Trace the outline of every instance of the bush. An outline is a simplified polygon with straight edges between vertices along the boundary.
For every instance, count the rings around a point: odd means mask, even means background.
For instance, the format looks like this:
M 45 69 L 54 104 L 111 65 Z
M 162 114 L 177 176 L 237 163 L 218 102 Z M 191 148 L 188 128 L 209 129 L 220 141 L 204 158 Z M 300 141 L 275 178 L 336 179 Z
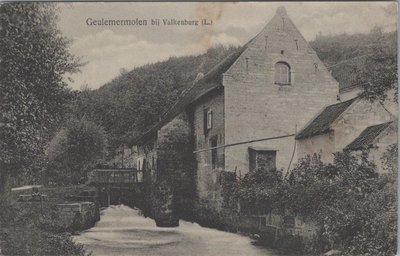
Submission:
M 107 154 L 107 139 L 106 134 L 103 128 L 92 122 L 82 119 L 80 120 L 69 120 L 66 125 L 52 140 L 47 151 L 49 161 L 48 170 L 49 168 L 48 174 L 51 180 L 58 184 L 76 184 L 83 183 L 87 177 L 87 172 L 98 164 L 104 162 Z
M 202 205 L 204 206 L 197 207 L 196 211 L 196 221 L 202 226 L 211 228 L 215 228 L 221 230 L 228 230 L 230 229 L 229 225 L 221 212 L 216 211 L 214 208 L 206 206 L 206 204 Z
M 393 255 L 396 247 L 396 210 L 395 175 L 384 175 L 378 176 L 375 165 L 368 160 L 365 153 L 360 157 L 355 157 L 349 152 L 335 154 L 334 164 L 322 164 L 317 157 L 313 159 L 308 158 L 303 160 L 291 172 L 288 177 L 289 189 L 285 194 L 285 207 L 290 209 L 298 215 L 311 219 L 317 222 L 321 228 L 322 233 L 316 246 L 329 240 L 330 249 L 339 248 L 346 254 L 351 255 Z
M 41 255 L 55 255 L 82 256 L 89 255 L 82 245 L 74 243 L 69 233 L 62 233 L 57 224 L 49 220 L 32 218 L 28 210 L 22 210 L 15 207 L 11 207 L 4 211 L 0 211 L 0 240 L 2 243 L 2 253 L 5 255 Z
M 2 253 L 5 255 L 44 255 L 56 255 L 81 256 L 88 255 L 82 245 L 74 243 L 70 235 L 64 233 L 60 234 L 56 234 L 44 231 L 34 226 L 29 227 L 22 227 L 14 229 L 10 229 L 2 232 L 1 237 L 4 242 Z
M 281 171 L 259 169 L 249 173 L 241 180 L 233 179 L 227 179 L 223 186 L 223 195 L 225 199 L 225 207 L 235 208 L 235 202 L 240 202 L 241 212 L 245 214 L 266 214 L 272 210 L 282 213 L 290 213 L 315 223 L 319 226 L 318 236 L 312 241 L 303 241 L 297 245 L 297 250 L 303 249 L 312 253 L 334 249 L 340 249 L 344 255 L 395 255 L 397 234 L 397 218 L 396 173 L 397 145 L 392 145 L 384 155 L 382 161 L 388 170 L 393 170 L 385 175 L 378 175 L 374 164 L 367 159 L 367 155 L 363 154 L 359 157 L 354 156 L 349 152 L 336 153 L 333 164 L 325 164 L 316 156 L 303 158 L 284 178 Z

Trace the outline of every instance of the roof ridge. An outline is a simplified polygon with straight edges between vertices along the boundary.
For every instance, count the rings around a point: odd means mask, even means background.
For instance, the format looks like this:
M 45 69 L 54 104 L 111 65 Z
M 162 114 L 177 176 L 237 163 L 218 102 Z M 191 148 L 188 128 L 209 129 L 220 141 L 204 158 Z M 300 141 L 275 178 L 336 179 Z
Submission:
M 179 107 L 180 104 L 183 104 L 185 106 L 189 104 L 194 100 L 198 99 L 199 95 L 202 96 L 207 93 L 214 89 L 218 87 L 218 85 L 212 85 L 215 78 L 214 76 L 220 71 L 223 73 L 221 75 L 226 72 L 221 70 L 227 62 L 228 62 L 233 58 L 233 62 L 241 55 L 248 46 L 248 45 L 254 38 L 247 43 L 241 47 L 237 50 L 231 53 L 219 62 L 200 79 L 192 84 L 189 88 L 183 91 L 178 97 L 174 104 L 159 117 L 159 121 L 139 136 L 133 139 L 134 143 L 138 142 L 148 134 L 159 128 L 162 124 L 164 122 L 169 118 L 177 116 L 177 114 L 174 114 L 174 110 Z M 192 97 L 193 99 L 189 99 L 189 101 L 185 103 L 184 100 L 187 96 L 190 98 L 190 94 L 198 87 L 201 86 L 210 81 L 211 88 L 202 88 L 203 92 L 199 91 L 198 97 Z M 230 63 L 229 67 L 232 65 Z M 179 113 L 183 111 L 179 111 Z
M 219 62 L 201 78 L 196 81 L 179 95 L 174 104 L 167 110 L 161 115 L 161 117 L 165 117 L 171 109 L 173 109 L 185 95 L 187 95 L 191 90 L 202 82 L 208 79 L 213 73 L 217 71 L 218 67 L 219 67 L 228 59 L 235 54 L 242 52 L 241 49 L 247 45 L 244 45 L 234 52 L 233 52 L 228 55 L 223 59 Z

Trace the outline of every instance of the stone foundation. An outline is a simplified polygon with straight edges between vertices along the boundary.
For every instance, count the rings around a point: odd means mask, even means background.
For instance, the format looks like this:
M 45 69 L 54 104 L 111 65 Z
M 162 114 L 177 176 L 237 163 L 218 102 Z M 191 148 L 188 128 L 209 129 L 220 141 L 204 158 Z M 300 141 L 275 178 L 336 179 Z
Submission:
M 61 204 L 57 204 L 56 207 L 57 208 L 59 225 L 65 229 L 80 230 L 86 229 L 92 227 L 97 220 L 99 220 L 98 211 L 96 208 L 96 204 L 92 202 L 78 202 L 80 203 Z
M 293 216 L 285 216 L 275 213 L 260 215 L 247 215 L 239 214 L 230 210 L 224 209 L 220 211 L 216 211 L 211 207 L 204 206 L 198 208 L 196 221 L 202 226 L 214 228 L 235 233 L 238 232 L 247 234 L 257 239 L 259 243 L 264 244 L 270 247 L 281 248 L 292 248 L 301 250 L 317 236 L 318 226 L 311 222 L 303 221 L 301 218 Z

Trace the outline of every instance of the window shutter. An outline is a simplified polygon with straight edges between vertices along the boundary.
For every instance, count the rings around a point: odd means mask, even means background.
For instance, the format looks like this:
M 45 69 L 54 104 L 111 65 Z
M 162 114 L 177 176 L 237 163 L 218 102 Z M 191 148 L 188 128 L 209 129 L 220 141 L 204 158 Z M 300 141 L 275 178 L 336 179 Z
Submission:
M 287 85 L 291 84 L 291 71 L 290 67 L 287 63 L 283 62 L 279 62 L 275 64 L 275 82 L 276 84 Z
M 211 129 L 212 127 L 212 120 L 213 122 L 212 118 L 213 118 L 212 114 L 212 110 L 208 110 L 207 115 L 207 129 Z
M 204 109 L 203 116 L 203 130 L 205 135 L 207 134 L 207 130 L 208 130 L 207 126 L 208 118 L 208 109 Z

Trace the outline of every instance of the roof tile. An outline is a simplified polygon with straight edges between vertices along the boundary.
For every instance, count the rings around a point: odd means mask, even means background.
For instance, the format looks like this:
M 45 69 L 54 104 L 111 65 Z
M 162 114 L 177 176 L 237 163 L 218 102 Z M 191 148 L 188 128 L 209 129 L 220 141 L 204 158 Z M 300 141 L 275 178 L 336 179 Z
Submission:
M 161 116 L 160 121 L 148 130 L 142 135 L 132 140 L 132 144 L 139 144 L 145 140 L 151 134 L 156 131 L 175 117 L 182 112 L 185 107 L 217 88 L 222 87 L 222 76 L 232 65 L 248 47 L 248 44 L 252 41 L 251 39 L 248 43 L 233 53 L 229 55 L 218 64 L 205 75 L 186 90 L 182 94 L 172 107 L 169 109 Z
M 347 101 L 338 103 L 328 106 L 319 114 L 302 130 L 296 135 L 296 139 L 302 139 L 313 136 L 326 133 L 331 130 L 331 125 L 356 99 L 352 99 Z
M 368 148 L 369 146 L 373 144 L 374 140 L 393 122 L 387 122 L 385 123 L 384 123 L 368 127 L 354 140 L 348 145 L 347 144 L 346 149 L 352 150 L 356 150 Z

